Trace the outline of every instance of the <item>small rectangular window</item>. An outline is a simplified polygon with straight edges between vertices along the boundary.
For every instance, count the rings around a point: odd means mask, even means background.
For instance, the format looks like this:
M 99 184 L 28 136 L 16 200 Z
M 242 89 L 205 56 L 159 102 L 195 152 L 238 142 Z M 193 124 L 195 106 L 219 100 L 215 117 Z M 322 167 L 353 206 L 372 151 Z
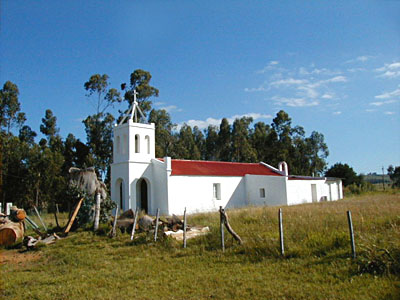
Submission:
M 221 200 L 221 187 L 220 183 L 214 183 L 213 186 L 213 199 L 220 200 Z
M 260 188 L 260 198 L 265 198 L 265 189 L 264 188 Z

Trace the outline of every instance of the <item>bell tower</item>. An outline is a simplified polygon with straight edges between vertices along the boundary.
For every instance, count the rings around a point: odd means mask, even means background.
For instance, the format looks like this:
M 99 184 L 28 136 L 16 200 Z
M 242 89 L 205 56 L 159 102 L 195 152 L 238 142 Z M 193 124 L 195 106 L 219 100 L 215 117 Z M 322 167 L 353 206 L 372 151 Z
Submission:
M 113 163 L 111 166 L 111 198 L 118 205 L 119 209 L 127 210 L 128 209 L 135 209 L 138 205 L 140 209 L 148 210 L 150 197 L 150 186 L 147 186 L 147 191 L 143 192 L 148 199 L 137 199 L 137 190 L 136 185 L 141 184 L 140 180 L 145 180 L 149 181 L 151 176 L 151 168 L 149 168 L 151 160 L 155 158 L 155 127 L 154 123 L 144 123 L 146 119 L 140 108 L 136 99 L 137 92 L 134 90 L 134 101 L 131 107 L 118 124 L 114 126 Z M 142 123 L 138 121 L 138 113 L 140 114 Z

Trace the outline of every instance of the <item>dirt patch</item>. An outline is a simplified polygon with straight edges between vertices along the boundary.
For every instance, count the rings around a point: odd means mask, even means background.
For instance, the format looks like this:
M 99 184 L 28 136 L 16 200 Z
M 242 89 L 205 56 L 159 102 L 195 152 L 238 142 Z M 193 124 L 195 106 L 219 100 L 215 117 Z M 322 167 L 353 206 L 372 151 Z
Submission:
M 39 260 L 41 257 L 40 253 L 36 252 L 20 252 L 20 250 L 6 250 L 0 249 L 0 265 L 5 264 L 11 264 L 23 266 L 28 263 Z

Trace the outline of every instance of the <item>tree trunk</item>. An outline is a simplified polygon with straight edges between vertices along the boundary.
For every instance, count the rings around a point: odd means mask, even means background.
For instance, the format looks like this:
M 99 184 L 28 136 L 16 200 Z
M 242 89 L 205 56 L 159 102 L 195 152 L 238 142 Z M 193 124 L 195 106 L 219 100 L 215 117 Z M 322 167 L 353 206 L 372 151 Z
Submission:
M 100 193 L 97 193 L 96 196 L 95 214 L 94 227 L 94 231 L 97 231 L 99 226 L 100 212 Z

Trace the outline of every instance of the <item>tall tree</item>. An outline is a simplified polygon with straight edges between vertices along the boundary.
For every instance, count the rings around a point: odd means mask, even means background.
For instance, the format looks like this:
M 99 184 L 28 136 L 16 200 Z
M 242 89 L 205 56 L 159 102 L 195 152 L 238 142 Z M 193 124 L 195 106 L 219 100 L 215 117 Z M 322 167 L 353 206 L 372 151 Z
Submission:
M 250 139 L 249 125 L 252 123 L 253 119 L 248 117 L 244 117 L 235 120 L 233 124 L 232 133 L 232 157 L 233 161 L 238 162 L 255 162 L 257 157 L 256 151 L 253 148 L 251 144 Z
M 21 127 L 26 120 L 24 113 L 20 112 L 20 104 L 18 99 L 19 91 L 17 85 L 11 82 L 12 81 L 7 81 L 3 86 L 3 87 L 0 91 L 0 129 L 8 134 L 10 133 L 12 127 L 16 125 L 17 127 Z
M 392 186 L 395 187 L 400 187 L 400 166 L 392 167 L 394 166 L 390 165 L 387 170 L 390 178 L 393 182 Z
M 192 129 L 191 127 L 186 124 L 184 124 L 181 128 L 179 132 L 177 142 L 175 146 L 175 152 L 176 158 L 185 159 L 200 160 L 201 156 L 200 152 L 196 144 Z
M 221 121 L 218 136 L 217 147 L 218 145 L 218 160 L 223 161 L 231 161 L 232 157 L 232 149 L 231 151 L 232 144 L 231 131 L 231 127 L 227 119 L 224 117 Z
M 217 160 L 218 155 L 217 151 L 218 143 L 218 136 L 217 127 L 215 126 L 209 125 L 205 132 L 206 137 L 205 140 L 205 159 L 208 160 L 213 160 L 211 161 Z
M 93 158 L 94 165 L 99 172 L 101 177 L 103 178 L 106 176 L 107 168 L 111 163 L 112 159 L 113 141 L 112 143 L 114 118 L 110 113 L 106 113 L 103 118 L 98 115 L 88 116 L 83 122 L 85 126 L 85 129 L 87 137 L 87 144 L 90 149 L 90 153 Z
M 156 157 L 160 157 L 171 156 L 173 149 L 172 150 L 173 144 L 173 134 L 172 132 L 176 125 L 171 122 L 171 118 L 169 114 L 166 110 L 160 110 L 152 109 L 149 115 L 149 123 L 155 123 L 155 147 Z
M 120 94 L 115 88 L 109 88 L 109 81 L 108 83 L 109 76 L 106 74 L 101 75 L 99 74 L 92 75 L 88 81 L 84 83 L 84 87 L 87 92 L 88 90 L 87 98 L 92 99 L 93 94 L 95 94 L 94 101 L 90 102 L 95 106 L 96 115 L 102 114 L 110 107 L 114 105 L 114 103 L 118 103 L 122 101 Z
M 150 82 L 152 77 L 150 72 L 139 69 L 132 71 L 130 78 L 130 84 L 129 88 L 125 93 L 124 97 L 127 102 L 129 107 L 131 107 L 133 103 L 134 99 L 134 92 L 136 89 L 137 96 L 137 100 L 141 109 L 145 116 L 151 110 L 151 106 L 152 102 L 149 99 L 154 96 L 158 97 L 159 93 L 158 89 L 150 85 Z M 125 84 L 122 84 L 121 87 L 125 89 Z
M 122 101 L 120 94 L 116 89 L 110 87 L 108 74 L 93 74 L 90 78 L 84 85 L 85 90 L 88 91 L 87 97 L 90 99 L 94 98 L 95 108 L 96 113 L 86 118 L 83 122 L 85 126 L 85 131 L 87 135 L 87 144 L 90 149 L 90 157 L 85 158 L 86 163 L 92 161 L 99 172 L 101 177 L 105 179 L 109 163 L 111 163 L 112 157 L 112 129 L 114 118 L 110 113 L 106 113 L 106 110 L 113 105 Z
M 346 164 L 341 163 L 337 163 L 331 167 L 325 172 L 325 176 L 330 177 L 332 177 L 341 178 L 344 186 L 347 186 L 354 183 L 359 184 L 361 183 L 362 178 L 358 176 L 357 175 L 353 168 Z

